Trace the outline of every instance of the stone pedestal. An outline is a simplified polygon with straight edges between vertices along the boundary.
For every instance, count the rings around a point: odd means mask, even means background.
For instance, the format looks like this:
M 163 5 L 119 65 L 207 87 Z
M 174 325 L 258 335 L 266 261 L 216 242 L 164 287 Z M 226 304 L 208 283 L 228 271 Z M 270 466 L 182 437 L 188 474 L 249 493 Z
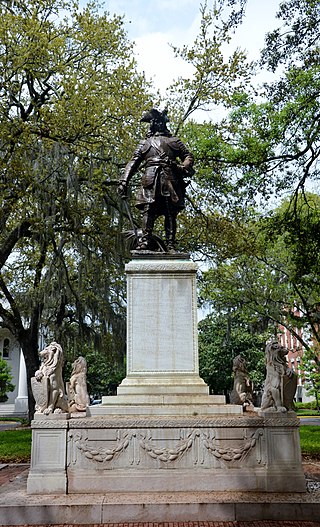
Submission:
M 145 259 L 137 258 L 126 265 L 127 285 L 127 374 L 117 390 L 117 396 L 103 397 L 101 406 L 94 406 L 88 410 L 88 416 L 121 415 L 197 415 L 242 414 L 241 406 L 225 404 L 225 397 L 221 395 L 209 395 L 209 389 L 199 375 L 197 324 L 196 264 L 187 258 L 165 256 L 162 260 L 158 257 Z
M 301 464 L 299 437 L 299 422 L 294 413 L 258 416 L 255 412 L 243 416 L 241 405 L 227 405 L 223 396 L 209 395 L 207 384 L 199 377 L 197 335 L 196 265 L 187 259 L 167 258 L 135 259 L 126 266 L 128 290 L 127 337 L 127 375 L 119 387 L 116 396 L 103 398 L 102 404 L 88 408 L 86 417 L 79 419 L 34 421 L 32 459 L 28 485 L 29 494 L 62 493 L 78 494 L 121 492 L 130 493 L 145 492 L 204 492 L 219 491 L 304 492 L 305 482 Z
M 32 423 L 32 440 L 31 463 L 27 484 L 27 492 L 30 494 L 67 494 L 67 444 L 68 428 L 69 422 L 67 418 L 70 414 L 64 414 L 59 417 L 55 416 L 51 418 L 47 416 L 42 416 L 35 419 Z
M 115 418 L 72 420 L 69 425 L 68 480 L 69 493 L 147 492 L 222 491 L 300 492 L 305 490 L 305 480 L 301 465 L 299 446 L 299 423 L 295 416 L 275 419 L 236 417 L 151 417 L 145 418 Z
M 299 438 L 299 421 L 294 414 L 281 417 L 199 417 L 195 416 L 169 417 L 102 417 L 62 420 L 37 420 L 33 422 L 33 441 L 32 460 L 28 484 L 28 494 L 106 494 L 112 492 L 140 493 L 147 492 L 202 492 L 227 491 L 256 492 L 305 492 L 305 480 L 301 465 Z

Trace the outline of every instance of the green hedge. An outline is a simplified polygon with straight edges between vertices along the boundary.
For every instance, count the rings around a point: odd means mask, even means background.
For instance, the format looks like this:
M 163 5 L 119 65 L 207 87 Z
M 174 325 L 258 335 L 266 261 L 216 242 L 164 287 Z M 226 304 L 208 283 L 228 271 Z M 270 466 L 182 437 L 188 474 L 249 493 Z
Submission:
M 316 401 L 312 401 L 310 402 L 294 402 L 296 410 L 301 409 L 310 409 L 317 410 Z

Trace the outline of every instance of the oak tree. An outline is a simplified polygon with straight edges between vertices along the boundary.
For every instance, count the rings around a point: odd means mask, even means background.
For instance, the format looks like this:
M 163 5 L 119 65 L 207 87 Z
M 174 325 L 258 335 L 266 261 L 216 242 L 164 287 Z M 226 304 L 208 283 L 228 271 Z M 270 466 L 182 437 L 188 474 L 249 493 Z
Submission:
M 83 341 L 97 344 L 108 341 L 107 352 L 119 357 L 124 349 L 123 253 L 121 235 L 123 217 L 112 181 L 117 180 L 119 172 L 136 141 L 134 127 L 143 106 L 149 102 L 148 85 L 143 75 L 137 72 L 131 45 L 127 38 L 121 17 L 99 12 L 98 4 L 94 0 L 81 9 L 75 0 L 6 0 L 0 6 L 0 169 L 0 325 L 9 329 L 19 342 L 25 357 L 29 382 L 38 366 L 39 330 L 46 340 L 55 338 L 74 353 L 80 353 Z

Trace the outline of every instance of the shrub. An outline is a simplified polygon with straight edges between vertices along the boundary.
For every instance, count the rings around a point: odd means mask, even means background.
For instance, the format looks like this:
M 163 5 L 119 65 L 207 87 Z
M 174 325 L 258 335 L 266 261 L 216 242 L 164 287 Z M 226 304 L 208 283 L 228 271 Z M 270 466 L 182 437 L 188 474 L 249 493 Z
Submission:
M 10 367 L 5 360 L 0 357 L 0 402 L 5 402 L 8 398 L 7 393 L 13 391 L 15 387 L 11 382 L 12 378 L 13 378 L 11 374 L 11 369 Z
M 311 401 L 309 402 L 295 402 L 295 408 L 298 409 L 317 409 L 316 402 L 317 401 Z

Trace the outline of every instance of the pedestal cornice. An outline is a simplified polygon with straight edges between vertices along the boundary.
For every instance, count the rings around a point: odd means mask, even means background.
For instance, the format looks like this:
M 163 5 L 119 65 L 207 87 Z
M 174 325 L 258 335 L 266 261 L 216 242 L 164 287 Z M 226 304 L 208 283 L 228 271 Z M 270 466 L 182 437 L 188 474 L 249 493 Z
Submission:
M 126 263 L 125 269 L 128 274 L 133 273 L 177 273 L 194 273 L 197 271 L 198 267 L 196 263 L 192 261 L 188 260 L 180 260 L 176 259 L 172 260 L 168 259 L 136 259 L 138 260 L 133 260 L 127 264 Z

